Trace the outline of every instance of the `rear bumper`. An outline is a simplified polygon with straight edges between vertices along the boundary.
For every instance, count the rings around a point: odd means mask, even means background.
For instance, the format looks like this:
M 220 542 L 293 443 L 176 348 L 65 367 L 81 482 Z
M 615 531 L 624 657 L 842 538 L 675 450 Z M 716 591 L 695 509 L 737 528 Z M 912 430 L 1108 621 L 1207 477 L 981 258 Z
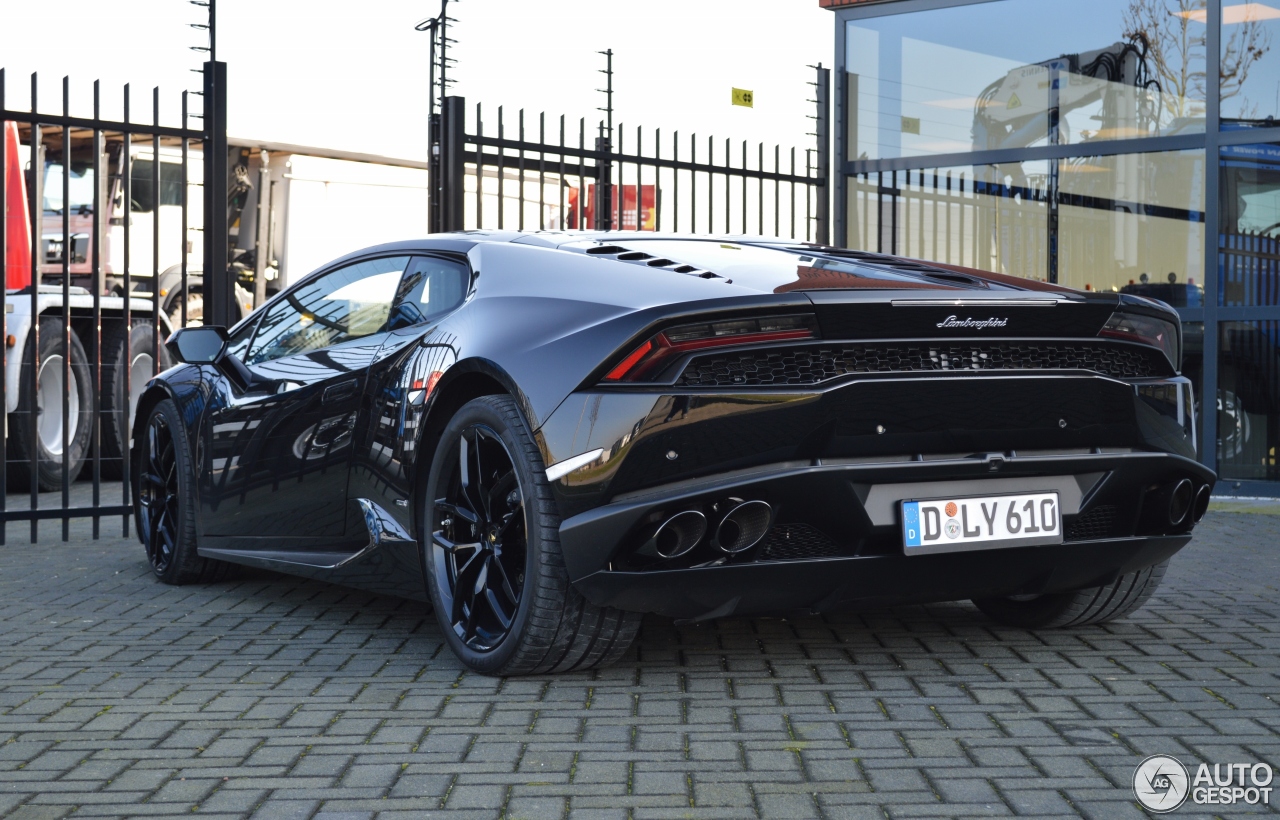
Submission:
M 1189 542 L 1190 535 L 1069 543 L 1061 545 L 924 556 L 889 555 L 748 564 L 654 572 L 596 572 L 577 582 L 574 586 L 592 603 L 680 619 L 696 620 L 767 613 L 812 612 L 1026 594 L 1037 594 L 1100 586 L 1122 575 L 1166 560 Z
M 756 613 L 800 611 L 1049 592 L 1101 585 L 1121 574 L 1163 561 L 1190 541 L 1191 522 L 1176 526 L 1161 518 L 1162 489 L 1186 477 L 1198 488 L 1213 483 L 1213 473 L 1193 460 L 1167 453 L 1129 452 L 1124 453 L 872 463 L 850 460 L 792 462 L 662 486 L 616 498 L 614 502 L 564 520 L 560 538 L 572 583 L 592 603 L 689 619 Z M 1066 542 L 1060 545 L 1010 548 L 928 556 L 903 556 L 899 518 L 899 499 L 995 494 L 1050 489 L 1060 493 Z M 682 510 L 699 509 L 713 517 L 713 504 L 725 498 L 767 501 L 774 510 L 770 533 L 757 549 L 726 558 L 706 542 L 683 558 L 666 561 L 640 557 L 653 521 Z M 794 532 L 812 535 L 815 550 L 772 550 L 769 539 Z

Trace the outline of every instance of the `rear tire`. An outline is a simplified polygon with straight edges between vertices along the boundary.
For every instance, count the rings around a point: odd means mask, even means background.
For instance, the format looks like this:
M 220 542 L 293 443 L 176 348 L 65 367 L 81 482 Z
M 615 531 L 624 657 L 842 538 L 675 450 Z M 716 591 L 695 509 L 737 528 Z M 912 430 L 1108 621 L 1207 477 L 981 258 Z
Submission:
M 153 342 L 155 331 L 150 321 L 142 320 L 134 323 L 128 335 L 122 322 L 114 322 L 104 330 L 102 338 L 102 367 L 101 430 L 102 476 L 109 478 L 123 477 L 123 460 L 128 454 L 128 442 L 138 402 L 147 382 L 154 374 L 170 367 L 172 363 L 167 350 L 161 344 L 158 370 L 155 366 Z
M 29 353 L 23 354 L 17 411 L 10 417 L 7 443 L 10 489 L 29 490 L 33 477 L 42 492 L 61 489 L 63 475 L 62 402 L 64 393 L 69 399 L 69 420 L 66 471 L 73 482 L 82 468 L 87 453 L 93 416 L 91 383 L 87 357 L 78 337 L 72 331 L 68 348 L 71 382 L 69 386 L 63 384 L 63 323 L 59 317 L 43 317 L 39 325 L 39 364 L 36 393 L 32 395 Z M 32 450 L 33 431 L 36 439 Z
M 200 557 L 196 551 L 195 471 L 187 434 L 181 413 L 173 399 L 164 399 L 151 409 L 138 442 L 134 478 L 135 519 L 139 536 L 154 574 L 162 582 L 173 585 L 214 582 L 228 578 L 236 565 Z
M 439 625 L 451 649 L 468 669 L 496 677 L 589 669 L 613 664 L 628 648 L 638 631 L 641 614 L 590 604 L 570 585 L 559 541 L 560 518 L 546 477 L 544 462 L 516 402 L 510 396 L 485 396 L 465 404 L 447 424 L 434 455 L 421 506 L 423 545 L 428 590 Z
M 1157 589 L 1168 567 L 1167 560 L 1160 564 L 1120 576 L 1115 582 L 1099 587 L 1069 592 L 1040 595 L 1028 600 L 1017 600 L 1010 598 L 976 599 L 972 602 L 984 613 L 1001 624 L 1008 626 L 1031 629 L 1075 627 L 1105 623 L 1125 616 L 1139 609 Z

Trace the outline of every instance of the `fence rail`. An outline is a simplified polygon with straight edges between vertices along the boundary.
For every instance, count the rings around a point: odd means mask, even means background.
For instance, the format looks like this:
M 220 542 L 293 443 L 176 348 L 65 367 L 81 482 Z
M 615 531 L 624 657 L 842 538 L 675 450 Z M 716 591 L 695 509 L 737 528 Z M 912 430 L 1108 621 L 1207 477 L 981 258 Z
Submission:
M 161 336 L 171 325 L 156 293 L 164 258 L 180 260 L 182 293 L 187 293 L 189 237 L 200 228 L 189 221 L 189 188 L 200 185 L 193 174 L 192 151 L 206 145 L 206 131 L 189 127 L 188 95 L 181 93 L 180 126 L 161 125 L 161 94 L 153 89 L 151 123 L 131 120 L 131 87 L 122 88 L 123 120 L 101 117 L 101 88 L 93 83 L 92 116 L 73 116 L 69 79 L 63 78 L 59 113 L 41 111 L 37 76 L 32 74 L 29 110 L 13 110 L 7 106 L 4 68 L 0 71 L 0 211 L 5 217 L 0 234 L 0 276 L 6 284 L 5 307 L 0 317 L 0 337 L 9 340 L 0 361 L 0 407 L 6 414 L 4 447 L 0 449 L 0 523 L 30 521 L 30 541 L 38 541 L 40 520 L 61 520 L 61 537 L 68 540 L 71 519 L 92 518 L 92 537 L 99 538 L 101 519 L 118 516 L 126 536 L 132 511 L 129 452 L 132 399 L 143 380 L 166 366 Z M 186 299 L 180 300 L 179 323 L 187 322 Z M 0 543 L 4 543 L 7 526 L 0 526 Z
M 1224 234 L 1220 236 L 1219 251 L 1223 305 L 1230 306 L 1280 305 L 1280 238 L 1260 233 L 1245 232 L 1236 234 Z
M 755 234 L 821 242 L 828 241 L 827 127 L 829 70 L 818 69 L 817 147 L 800 150 L 730 139 L 620 125 L 610 132 L 603 124 L 592 127 L 584 117 L 574 122 L 562 116 L 549 121 L 545 114 L 527 118 L 522 109 L 513 118 L 500 106 L 491 121 L 479 103 L 469 112 L 463 97 L 449 97 L 444 100 L 442 134 L 443 203 L 436 227 L 440 230 L 473 229 L 616 229 L 698 233 Z

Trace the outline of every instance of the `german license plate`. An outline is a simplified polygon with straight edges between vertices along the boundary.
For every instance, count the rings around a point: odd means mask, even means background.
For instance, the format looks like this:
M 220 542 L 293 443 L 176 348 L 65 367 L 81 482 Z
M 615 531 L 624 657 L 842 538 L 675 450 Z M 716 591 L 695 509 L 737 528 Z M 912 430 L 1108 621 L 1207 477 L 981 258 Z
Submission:
M 1057 492 L 1011 495 L 902 501 L 903 540 L 905 555 L 917 555 L 1062 543 L 1061 511 Z

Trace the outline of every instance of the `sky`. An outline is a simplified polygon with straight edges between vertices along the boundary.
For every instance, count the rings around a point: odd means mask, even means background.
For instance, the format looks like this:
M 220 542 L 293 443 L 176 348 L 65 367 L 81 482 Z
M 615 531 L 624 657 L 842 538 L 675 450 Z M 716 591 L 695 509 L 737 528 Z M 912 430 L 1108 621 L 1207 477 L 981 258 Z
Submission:
M 451 4 L 455 92 L 483 105 L 487 125 L 502 104 L 511 120 L 522 106 L 530 123 L 544 110 L 551 124 L 566 114 L 575 134 L 577 117 L 588 116 L 588 126 L 601 116 L 604 59 L 597 51 L 614 49 L 615 122 L 626 127 L 629 142 L 637 125 L 653 128 L 803 148 L 811 146 L 811 63 L 832 64 L 835 17 L 812 0 L 767 3 L 762 0 L 457 0 Z M 377 0 L 361 4 L 288 0 L 219 0 L 218 58 L 228 63 L 230 135 L 418 159 L 425 158 L 427 35 L 413 30 L 414 23 L 439 11 L 439 0 Z M 177 122 L 181 89 L 199 90 L 201 53 L 191 47 L 206 45 L 205 33 L 190 26 L 205 21 L 205 10 L 186 0 L 44 0 L 40 3 L 7 3 L 0 29 L 0 67 L 6 68 L 6 106 L 20 109 L 29 106 L 30 73 L 38 70 L 40 109 L 58 111 L 62 76 L 70 75 L 72 113 L 92 112 L 92 79 L 101 79 L 103 116 L 122 117 L 122 85 L 132 84 L 131 117 L 150 121 L 152 87 L 161 86 L 161 120 Z M 730 105 L 733 86 L 754 91 L 754 109 Z M 199 97 L 192 97 L 191 111 L 200 111 Z

